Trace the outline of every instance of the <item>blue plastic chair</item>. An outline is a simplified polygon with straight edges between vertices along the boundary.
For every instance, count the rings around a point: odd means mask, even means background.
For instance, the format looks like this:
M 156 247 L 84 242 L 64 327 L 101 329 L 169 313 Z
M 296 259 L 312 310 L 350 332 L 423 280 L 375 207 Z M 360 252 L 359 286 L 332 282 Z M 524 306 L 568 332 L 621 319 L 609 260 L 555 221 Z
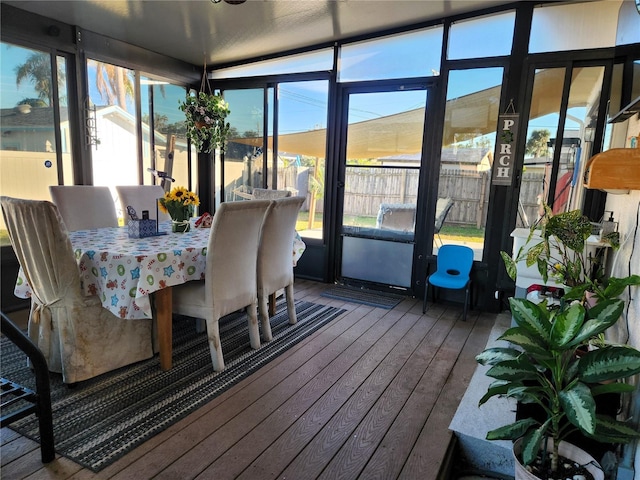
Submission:
M 438 249 L 437 260 L 437 266 L 436 271 L 432 274 L 427 276 L 423 305 L 423 313 L 425 313 L 429 286 L 456 290 L 465 289 L 465 300 L 463 314 L 463 320 L 466 321 L 466 317 L 470 294 L 471 284 L 471 279 L 470 274 L 473 263 L 473 250 L 467 246 L 455 245 L 444 245 Z

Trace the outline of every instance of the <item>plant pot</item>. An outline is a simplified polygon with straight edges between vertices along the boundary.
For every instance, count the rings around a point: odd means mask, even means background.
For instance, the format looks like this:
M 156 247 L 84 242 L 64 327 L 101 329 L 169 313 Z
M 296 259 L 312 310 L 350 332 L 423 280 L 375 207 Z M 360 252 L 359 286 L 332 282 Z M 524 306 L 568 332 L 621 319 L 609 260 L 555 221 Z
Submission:
M 184 233 L 189 231 L 190 229 L 190 224 L 189 220 L 181 221 L 174 221 L 176 220 L 172 221 L 172 232 L 177 233 Z
M 604 480 L 604 472 L 594 458 L 583 450 L 568 442 L 560 442 L 559 449 L 559 455 L 582 465 L 586 465 L 587 471 L 592 474 L 595 480 Z M 540 478 L 527 470 L 522 464 L 519 459 L 522 439 L 519 439 L 514 442 L 513 451 L 515 471 L 515 480 L 540 480 Z M 553 441 L 550 438 L 547 442 L 547 446 L 550 450 Z

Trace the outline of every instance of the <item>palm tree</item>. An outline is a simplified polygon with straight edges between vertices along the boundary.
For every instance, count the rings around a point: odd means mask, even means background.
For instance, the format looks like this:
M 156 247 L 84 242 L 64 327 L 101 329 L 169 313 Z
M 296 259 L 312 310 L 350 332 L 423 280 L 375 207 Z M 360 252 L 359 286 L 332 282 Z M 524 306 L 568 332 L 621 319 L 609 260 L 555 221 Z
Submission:
M 550 131 L 546 129 L 540 130 L 533 130 L 526 144 L 526 152 L 536 157 L 546 157 L 548 153 L 548 144 L 550 137 Z
M 127 97 L 133 98 L 134 90 L 133 84 L 129 75 L 125 75 L 125 69 L 112 64 L 91 60 L 90 63 L 95 63 L 96 71 L 96 86 L 102 98 L 106 95 L 109 106 L 115 104 L 126 111 L 126 103 Z
M 46 105 L 51 106 L 53 102 L 53 91 L 51 83 L 52 79 L 51 66 L 51 58 L 49 54 L 42 52 L 35 52 L 27 58 L 24 64 L 15 67 L 16 79 L 16 84 L 18 88 L 25 81 L 29 80 L 33 85 L 35 90 L 38 94 L 38 98 L 46 102 Z M 62 68 L 58 68 L 58 82 L 64 82 L 65 78 L 65 73 Z

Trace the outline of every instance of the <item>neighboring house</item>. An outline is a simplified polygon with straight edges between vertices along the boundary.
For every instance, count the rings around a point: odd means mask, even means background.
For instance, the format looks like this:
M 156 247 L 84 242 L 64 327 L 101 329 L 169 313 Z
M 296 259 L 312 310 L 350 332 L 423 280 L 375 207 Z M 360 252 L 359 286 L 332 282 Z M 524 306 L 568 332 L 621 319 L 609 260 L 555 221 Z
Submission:
M 52 147 L 55 143 L 53 107 L 37 107 L 25 108 L 15 107 L 8 109 L 0 109 L 0 183 L 2 194 L 24 198 L 40 198 L 43 192 L 48 192 L 48 185 L 58 184 L 55 152 Z M 92 147 L 92 160 L 94 184 L 108 186 L 138 184 L 137 151 L 135 117 L 117 106 L 96 107 L 95 114 L 95 135 L 99 142 Z M 67 107 L 60 107 L 64 184 L 73 184 L 73 179 L 69 177 L 72 171 L 69 150 L 70 134 Z M 186 171 L 187 153 L 187 142 L 183 139 L 176 142 L 174 161 L 173 176 L 179 184 L 187 185 Z M 168 138 L 156 131 L 155 138 L 156 158 L 163 166 Z M 147 125 L 143 123 L 143 152 L 149 152 L 150 131 Z M 13 185 L 19 186 L 19 191 L 14 191 Z M 18 178 L 29 179 L 23 181 Z

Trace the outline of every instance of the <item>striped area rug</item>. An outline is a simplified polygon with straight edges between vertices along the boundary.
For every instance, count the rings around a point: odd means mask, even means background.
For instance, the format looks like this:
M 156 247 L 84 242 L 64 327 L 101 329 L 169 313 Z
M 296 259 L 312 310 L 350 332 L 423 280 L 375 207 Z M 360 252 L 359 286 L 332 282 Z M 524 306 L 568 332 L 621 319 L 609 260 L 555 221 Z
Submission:
M 214 398 L 341 314 L 345 310 L 303 301 L 296 301 L 297 325 L 289 325 L 285 302 L 281 300 L 278 304 L 276 314 L 271 320 L 273 340 L 257 350 L 250 349 L 246 316 L 240 313 L 229 315 L 220 321 L 220 330 L 226 367 L 224 372 L 217 373 L 213 371 L 206 335 L 195 333 L 195 320 L 184 317 L 174 319 L 173 369 L 165 372 L 160 369 L 158 357 L 80 383 L 74 388 L 68 388 L 57 374 L 51 374 L 52 401 L 56 452 L 93 471 L 98 472 L 147 440 Z M 2 343 L 2 376 L 20 384 L 34 388 L 33 376 L 26 365 L 25 357 L 4 337 Z M 12 424 L 11 428 L 25 436 L 38 441 L 37 419 L 32 415 Z

